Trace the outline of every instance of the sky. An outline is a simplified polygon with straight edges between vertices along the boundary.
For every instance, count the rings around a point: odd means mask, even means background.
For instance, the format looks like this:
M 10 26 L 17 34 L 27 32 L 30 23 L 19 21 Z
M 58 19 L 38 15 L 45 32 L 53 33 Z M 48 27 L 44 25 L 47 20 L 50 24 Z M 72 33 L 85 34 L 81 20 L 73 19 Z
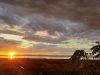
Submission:
M 100 15 L 100 1 L 98 0 L 0 0 L 0 52 L 1 54 L 6 52 L 9 51 L 15 51 L 24 54 L 38 54 L 43 55 L 41 54 L 56 55 L 65 55 L 73 53 L 75 50 L 79 49 L 83 49 L 86 51 L 90 51 L 90 49 L 94 44 L 95 46 L 95 41 L 99 41 L 100 39 Z

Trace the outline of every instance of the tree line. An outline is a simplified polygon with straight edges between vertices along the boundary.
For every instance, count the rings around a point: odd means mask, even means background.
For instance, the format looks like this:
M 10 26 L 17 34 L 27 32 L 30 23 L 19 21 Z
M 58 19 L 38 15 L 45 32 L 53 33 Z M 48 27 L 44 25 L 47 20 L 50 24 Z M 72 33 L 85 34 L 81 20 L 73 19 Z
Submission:
M 89 59 L 89 55 L 92 55 L 94 60 L 94 58 L 100 58 L 100 42 L 97 41 L 95 46 L 94 46 L 90 49 L 91 51 L 92 52 L 88 54 L 85 50 L 75 50 L 75 51 L 71 57 L 70 56 L 70 60 L 80 60 L 82 58 Z

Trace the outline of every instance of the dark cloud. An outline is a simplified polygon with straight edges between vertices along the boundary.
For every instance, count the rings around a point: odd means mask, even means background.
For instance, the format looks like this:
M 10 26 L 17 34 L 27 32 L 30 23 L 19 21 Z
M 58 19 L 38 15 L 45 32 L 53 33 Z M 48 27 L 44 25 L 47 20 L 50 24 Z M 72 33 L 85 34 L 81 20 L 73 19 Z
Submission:
M 25 14 L 24 9 L 20 8 L 21 7 L 16 7 L 13 5 L 12 5 L 5 3 L 0 3 L 0 23 L 2 24 L 6 24 L 12 27 L 15 25 L 19 25 L 24 24 L 25 20 L 24 22 L 24 18 Z M 21 11 L 21 9 L 22 9 L 22 10 Z
M 27 36 L 22 39 L 24 39 L 33 41 L 42 42 L 50 43 L 57 44 L 62 42 L 60 41 L 63 41 L 67 38 L 61 37 L 56 38 L 48 37 L 42 37 L 34 35 L 35 36 Z
M 10 26 L 12 27 L 10 28 L 14 28 L 14 26 L 21 26 L 21 32 L 23 32 L 25 36 L 24 37 L 23 39 L 38 41 L 43 42 L 56 43 L 54 44 L 59 43 L 62 41 L 67 40 L 67 38 L 71 38 L 69 39 L 76 37 L 86 38 L 88 39 L 95 40 L 99 39 L 100 33 L 99 35 L 100 29 L 99 25 L 100 23 L 100 1 L 98 0 L 82 0 L 84 1 L 78 0 L 12 0 L 14 1 L 8 0 L 0 0 L 0 24 L 6 24 Z M 49 37 L 42 37 L 34 35 L 37 31 L 46 31 L 49 33 L 47 34 L 53 36 L 57 36 L 56 32 L 57 33 L 61 34 L 60 35 L 58 39 L 53 39 Z M 22 35 L 21 33 L 5 29 L 5 30 L 0 31 L 2 33 L 7 33 L 11 34 Z
M 79 22 L 75 22 L 67 19 L 58 19 L 54 17 L 45 17 L 41 15 L 37 14 L 33 14 L 35 15 L 27 16 L 29 17 L 25 19 L 28 19 L 26 20 L 30 22 L 26 23 L 27 24 L 23 26 L 27 28 L 28 28 L 34 31 L 38 31 L 41 30 L 39 31 L 43 30 L 47 30 L 49 34 L 55 34 L 55 32 L 57 32 L 64 33 L 68 31 L 69 33 L 69 29 L 71 31 L 78 32 L 82 30 L 84 30 L 85 26 L 84 25 L 84 29 L 83 26 L 82 28 L 83 24 Z
M 24 35 L 21 33 L 16 31 L 8 30 L 0 30 L 0 33 L 8 34 L 19 35 Z
M 68 18 L 74 20 L 78 20 L 88 23 L 89 27 L 94 28 L 92 29 L 97 28 L 98 28 L 98 27 L 100 23 L 99 21 L 100 17 L 99 14 L 100 16 L 100 9 L 99 11 L 100 5 L 100 1 L 98 0 L 82 0 L 84 1 L 76 0 L 54 0 L 56 1 L 52 0 L 32 0 L 34 1 L 30 0 L 12 0 L 14 1 L 8 0 L 0 0 L 1 2 L 9 4 L 14 6 L 14 8 L 16 7 L 20 7 L 21 9 L 21 7 L 26 10 L 23 14 L 28 11 L 29 15 L 34 13 L 45 14 L 47 16 L 53 16 L 63 18 Z
M 29 12 L 28 10 L 24 11 L 26 10 L 19 10 L 23 8 L 21 8 L 15 7 L 12 5 L 7 4 L 3 3 L 0 4 L 1 8 L 0 11 L 1 15 L 0 13 L 1 19 L 1 24 L 4 23 L 4 24 L 8 24 L 10 26 L 18 25 L 22 25 L 23 29 L 23 31 L 27 32 L 25 33 L 29 32 L 26 30 L 29 29 L 29 31 L 34 33 L 34 31 L 43 30 L 47 30 L 49 34 L 55 34 L 55 32 L 65 33 L 65 32 L 69 33 L 71 31 L 78 32 L 83 29 L 82 25 L 83 26 L 81 22 L 76 22 L 72 21 L 69 19 L 62 19 L 54 17 L 50 17 L 49 14 L 47 17 L 41 14 L 32 13 L 29 15 L 21 15 L 25 12 L 29 13 Z

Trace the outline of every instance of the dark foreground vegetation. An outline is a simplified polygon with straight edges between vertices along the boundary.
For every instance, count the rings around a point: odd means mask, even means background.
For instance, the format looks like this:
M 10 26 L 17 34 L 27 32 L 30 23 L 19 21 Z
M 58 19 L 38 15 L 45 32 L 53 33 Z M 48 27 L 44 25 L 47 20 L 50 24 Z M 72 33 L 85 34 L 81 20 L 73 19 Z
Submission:
M 100 61 L 98 60 L 85 60 L 75 61 L 60 59 L 62 60 L 56 59 L 12 59 L 14 60 L 6 59 L 0 59 L 0 75 L 100 75 Z

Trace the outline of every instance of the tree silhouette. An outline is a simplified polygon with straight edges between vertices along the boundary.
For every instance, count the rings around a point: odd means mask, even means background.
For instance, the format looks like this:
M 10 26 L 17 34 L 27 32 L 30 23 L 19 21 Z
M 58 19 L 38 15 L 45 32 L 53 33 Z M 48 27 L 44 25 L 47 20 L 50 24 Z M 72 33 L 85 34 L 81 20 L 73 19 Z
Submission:
M 100 55 L 100 54 L 98 54 L 93 57 L 94 58 L 98 58 Z
M 97 53 L 97 51 L 98 53 L 100 49 L 100 45 L 97 45 L 91 48 L 91 50 L 93 55 Z
M 98 44 L 92 47 L 91 50 L 92 51 L 92 55 L 95 55 L 93 58 L 96 58 L 100 56 L 100 42 L 96 42 Z M 95 54 L 96 54 L 96 55 Z
M 83 57 L 87 58 L 88 60 L 87 53 L 83 50 L 76 50 L 72 56 L 71 56 L 70 60 L 79 60 Z

